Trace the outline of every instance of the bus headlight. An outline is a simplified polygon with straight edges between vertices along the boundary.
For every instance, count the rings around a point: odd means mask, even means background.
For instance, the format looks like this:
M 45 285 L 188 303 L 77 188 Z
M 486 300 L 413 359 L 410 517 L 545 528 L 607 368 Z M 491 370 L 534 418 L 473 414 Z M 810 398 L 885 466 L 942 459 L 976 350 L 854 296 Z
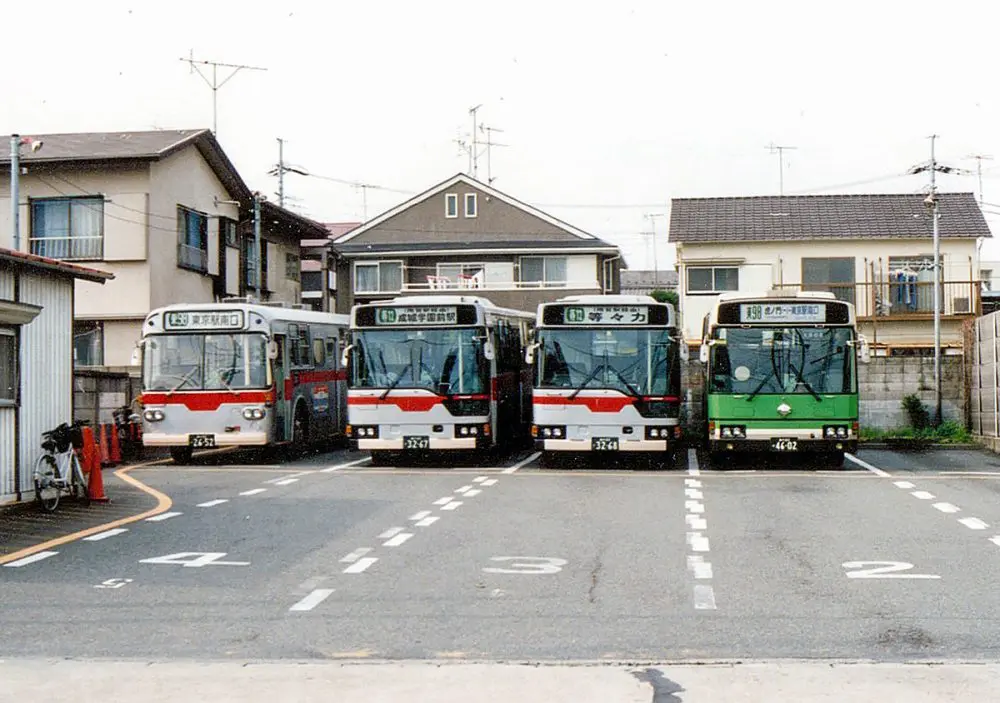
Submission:
M 244 418 L 249 421 L 256 421 L 261 420 L 266 416 L 266 411 L 261 408 L 246 408 L 241 412 Z
M 742 425 L 737 425 L 735 426 L 723 426 L 721 429 L 721 438 L 733 438 L 746 439 L 746 427 Z
M 843 439 L 849 437 L 849 430 L 847 426 L 841 425 L 829 425 L 823 427 L 823 436 L 830 439 L 836 438 Z
M 362 438 L 371 439 L 378 438 L 379 434 L 377 426 L 353 426 L 353 436 L 357 438 Z
M 157 409 L 146 409 L 143 414 L 144 420 L 151 422 L 158 422 L 164 420 L 165 416 L 164 411 Z

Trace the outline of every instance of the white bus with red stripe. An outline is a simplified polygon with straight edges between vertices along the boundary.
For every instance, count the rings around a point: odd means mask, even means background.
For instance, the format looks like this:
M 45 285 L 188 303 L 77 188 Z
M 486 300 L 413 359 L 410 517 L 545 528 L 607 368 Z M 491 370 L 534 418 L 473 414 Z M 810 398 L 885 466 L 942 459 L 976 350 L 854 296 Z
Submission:
M 311 441 L 342 436 L 346 415 L 346 373 L 340 364 L 341 352 L 350 317 L 274 304 L 256 304 L 248 302 L 225 302 L 207 304 L 176 304 L 151 311 L 144 321 L 141 343 L 142 359 L 143 446 L 168 447 L 175 461 L 188 461 L 194 449 L 235 446 L 269 446 L 287 443 L 305 445 Z
M 355 448 L 370 451 L 374 464 L 387 464 L 405 454 L 460 450 L 485 450 L 526 436 L 530 415 L 530 372 L 523 355 L 535 317 L 532 313 L 497 307 L 484 298 L 472 296 L 418 296 L 354 305 L 351 318 L 351 337 L 342 362 L 348 367 L 348 434 Z
M 671 304 L 658 302 L 650 296 L 624 295 L 570 296 L 538 306 L 536 339 L 525 355 L 534 366 L 532 434 L 536 448 L 547 452 L 629 452 L 670 453 L 680 436 L 680 359 L 688 355 L 678 334 L 675 308 Z

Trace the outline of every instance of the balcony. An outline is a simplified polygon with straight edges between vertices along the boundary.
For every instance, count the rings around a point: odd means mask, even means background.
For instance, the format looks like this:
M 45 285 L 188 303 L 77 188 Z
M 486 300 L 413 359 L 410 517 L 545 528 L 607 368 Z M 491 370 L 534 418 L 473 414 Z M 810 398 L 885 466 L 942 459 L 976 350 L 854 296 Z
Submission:
M 854 303 L 857 319 L 862 320 L 929 320 L 933 318 L 934 281 L 909 281 L 905 282 L 822 283 L 800 284 L 782 284 L 775 287 L 791 291 L 825 291 L 833 293 L 838 299 Z M 981 314 L 982 281 L 946 280 L 941 282 L 941 315 L 947 317 L 973 316 Z
M 40 237 L 33 237 L 29 239 L 31 253 L 38 256 L 62 260 L 103 260 L 103 236 Z

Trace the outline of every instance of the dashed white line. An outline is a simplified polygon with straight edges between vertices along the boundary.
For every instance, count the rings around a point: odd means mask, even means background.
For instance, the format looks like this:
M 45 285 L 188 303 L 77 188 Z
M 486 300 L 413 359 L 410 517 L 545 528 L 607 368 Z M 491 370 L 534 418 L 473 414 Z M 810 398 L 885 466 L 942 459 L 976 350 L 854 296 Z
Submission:
M 701 488 L 702 486 L 701 480 L 688 478 L 684 481 L 686 486 L 692 488 Z
M 360 459 L 326 468 L 321 470 L 322 473 L 329 473 L 359 465 L 370 461 L 370 457 L 366 457 L 361 459 Z
M 418 521 L 423 519 L 430 515 L 431 511 L 425 510 L 416 513 L 409 518 L 409 520 L 414 521 Z
M 99 541 L 123 533 L 128 532 L 128 528 L 115 528 L 83 538 L 84 541 Z
M 687 488 L 689 489 L 685 489 L 685 496 L 690 499 L 703 500 L 704 497 L 702 491 L 697 489 Z
M 378 536 L 379 539 L 389 539 L 400 533 L 404 531 L 405 527 L 394 527 L 385 531 Z
M 935 498 L 934 495 L 926 491 L 914 491 L 910 494 L 918 499 L 925 500 L 931 500 Z
M 434 501 L 433 505 L 437 506 L 441 506 L 446 504 L 452 501 L 452 496 L 447 496 L 449 497 L 444 497 Z
M 955 513 L 960 511 L 960 508 L 952 504 L 945 502 L 933 503 L 933 507 L 944 513 Z
M 283 481 L 286 481 L 290 479 L 297 479 L 303 476 L 310 475 L 311 471 L 296 472 L 298 473 L 289 474 L 264 481 L 264 483 L 279 485 L 283 485 Z
M 472 489 L 474 487 L 471 485 L 466 485 L 459 488 L 454 491 L 456 493 L 463 494 Z
M 698 515 L 688 514 L 685 518 L 688 527 L 693 530 L 703 530 L 707 529 L 707 523 L 706 519 Z
M 58 554 L 56 551 L 43 551 L 8 563 L 4 565 L 6 567 L 17 568 L 43 560 Z
M 480 489 L 473 489 L 468 491 L 464 494 L 465 496 L 466 497 L 474 497 L 482 492 Z
M 713 586 L 700 584 L 694 586 L 694 603 L 695 609 L 702 610 L 716 610 L 716 605 Z
M 989 541 L 997 546 L 1000 546 L 1000 536 L 995 536 L 991 538 L 990 537 Z
M 163 521 L 184 514 L 181 512 L 168 512 L 155 516 L 146 519 L 146 521 L 155 522 Z
M 482 486 L 487 487 L 495 485 L 498 481 L 498 479 L 488 479 L 482 482 Z
M 711 563 L 705 562 L 703 557 L 698 555 L 690 555 L 688 558 L 688 567 L 696 579 L 701 580 L 707 580 L 713 578 L 713 573 Z
M 427 527 L 433 524 L 440 519 L 439 516 L 432 516 L 424 519 L 416 523 L 416 527 Z
M 912 489 L 916 487 L 912 482 L 906 481 L 895 481 L 894 484 L 898 487 L 904 489 Z
M 503 469 L 501 473 L 506 474 L 512 474 L 514 473 L 524 466 L 536 460 L 541 454 L 541 452 L 536 452 L 527 458 L 511 467 Z
M 691 475 L 699 475 L 700 473 L 696 449 L 692 448 L 689 448 L 688 453 L 688 473 Z
M 383 543 L 383 546 L 390 547 L 395 547 L 399 546 L 403 544 L 408 540 L 413 537 L 413 533 L 402 533 L 395 536 L 387 541 Z
M 241 496 L 250 496 L 259 494 L 268 491 L 264 488 L 256 488 L 258 489 L 253 489 L 238 493 Z
M 447 510 L 451 511 L 456 509 L 462 505 L 462 501 L 451 501 L 441 507 L 441 510 Z
M 704 505 L 700 501 L 689 500 L 685 502 L 685 509 L 690 513 L 704 513 Z
M 983 530 L 990 526 L 979 518 L 971 517 L 960 519 L 957 521 L 970 529 L 977 530 Z
M 308 611 L 313 609 L 331 595 L 335 589 L 316 589 L 309 594 L 297 603 L 290 607 L 289 611 Z
M 343 573 L 361 573 L 367 569 L 379 559 L 376 558 L 368 557 L 359 560 L 343 570 Z
M 284 486 L 289 485 L 298 481 L 298 478 L 288 478 L 274 482 L 274 485 L 280 486 Z
M 709 539 L 699 532 L 688 532 L 687 539 L 688 543 L 692 551 L 699 552 L 709 552 Z
M 862 460 L 850 453 L 845 453 L 845 457 L 858 465 L 879 476 L 884 477 L 892 477 L 891 474 Z
M 197 507 L 204 507 L 202 508 L 213 507 L 230 501 L 227 499 L 216 499 L 213 500 L 197 504 Z
M 357 561 L 366 554 L 372 551 L 372 548 L 359 548 L 339 559 L 341 563 L 353 563 Z
M 486 476 L 479 476 L 481 477 L 477 477 L 473 480 L 474 482 L 475 483 L 482 483 L 488 480 Z

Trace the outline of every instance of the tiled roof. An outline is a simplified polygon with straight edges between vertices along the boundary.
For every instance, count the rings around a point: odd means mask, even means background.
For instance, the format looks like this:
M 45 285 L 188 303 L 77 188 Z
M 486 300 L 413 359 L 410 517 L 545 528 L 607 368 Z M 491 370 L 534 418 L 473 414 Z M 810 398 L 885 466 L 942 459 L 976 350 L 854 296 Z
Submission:
M 62 273 L 77 278 L 103 284 L 107 280 L 113 279 L 115 275 L 111 273 L 58 260 L 0 247 L 0 261 Z
M 189 130 L 163 130 L 124 132 L 74 133 L 26 135 L 36 141 L 42 141 L 44 145 L 37 151 L 22 147 L 21 162 L 44 162 L 78 160 L 139 159 L 158 158 L 189 143 L 210 130 L 204 129 Z M 5 149 L 0 155 L 0 163 L 9 163 L 10 158 Z
M 694 243 L 831 239 L 932 238 L 932 223 L 922 194 L 877 194 L 873 195 L 825 195 L 672 199 L 669 241 L 676 243 Z M 993 236 L 972 193 L 939 193 L 939 233 L 942 238 L 972 238 Z
M 590 240 L 573 241 L 569 240 L 535 240 L 464 242 L 412 242 L 404 240 L 392 243 L 371 244 L 367 243 L 334 243 L 335 250 L 343 255 L 384 254 L 393 254 L 431 252 L 445 252 L 456 255 L 470 254 L 488 250 L 504 253 L 508 251 L 520 253 L 544 250 L 563 250 L 564 251 L 618 253 L 616 246 L 595 238 Z

